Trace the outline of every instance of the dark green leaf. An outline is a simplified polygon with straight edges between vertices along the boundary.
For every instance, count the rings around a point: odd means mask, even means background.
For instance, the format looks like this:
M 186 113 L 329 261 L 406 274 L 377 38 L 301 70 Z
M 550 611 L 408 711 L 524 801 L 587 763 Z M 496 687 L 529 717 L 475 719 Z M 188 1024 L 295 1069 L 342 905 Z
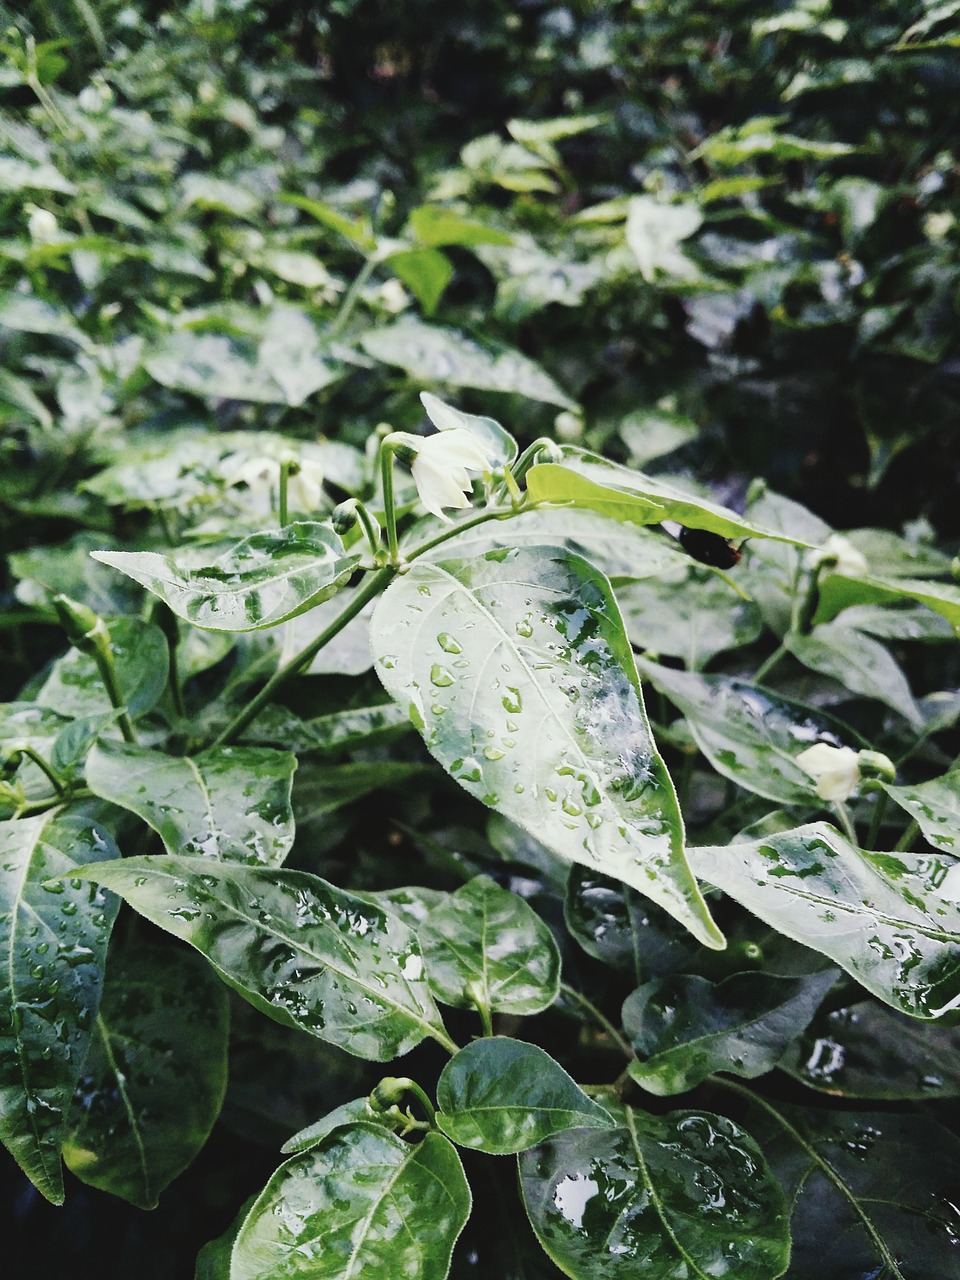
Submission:
M 888 795 L 915 820 L 928 843 L 935 848 L 954 855 L 960 854 L 960 769 L 954 769 L 940 777 L 912 786 L 895 786 L 885 783 L 881 784 Z
M 253 865 L 280 866 L 291 849 L 296 831 L 289 797 L 297 758 L 290 753 L 255 747 L 222 747 L 209 749 L 194 756 L 172 756 L 124 743 L 105 741 L 91 751 L 86 767 L 87 785 L 100 797 L 138 814 L 161 836 L 168 853 L 241 861 Z
M 411 728 L 405 712 L 393 702 L 386 703 L 333 712 L 304 721 L 292 711 L 275 704 L 267 706 L 243 734 L 246 740 L 284 746 L 300 754 L 313 753 L 324 758 L 394 740 Z
M 50 811 L 41 815 L 0 823 L 0 941 L 5 979 L 0 997 L 0 1138 L 34 1184 L 51 1202 L 62 1203 L 64 1189 L 59 1155 L 66 1130 L 68 1108 L 92 1037 L 100 999 L 108 937 L 119 906 L 117 899 L 70 875 L 84 864 L 120 856 L 110 836 L 79 813 Z
M 281 1149 L 284 1154 L 297 1154 L 311 1149 L 319 1145 L 335 1129 L 361 1122 L 378 1127 L 392 1130 L 392 1120 L 382 1112 L 371 1107 L 369 1095 L 342 1104 L 319 1120 L 299 1131 L 286 1141 Z
M 684 860 L 682 824 L 673 787 L 650 733 L 632 655 L 607 580 L 583 560 L 551 549 L 492 552 L 475 559 L 416 565 L 387 590 L 374 613 L 372 633 L 378 671 L 389 692 L 404 706 L 433 754 L 465 789 L 528 831 L 560 857 L 620 878 L 665 907 L 710 947 L 723 944 Z
M 162 696 L 167 684 L 169 659 L 167 641 L 159 627 L 134 617 L 107 619 L 118 686 L 130 716 L 135 719 L 153 708 Z M 35 697 L 37 702 L 72 718 L 110 713 L 113 709 L 93 656 L 72 648 L 66 655 L 57 661 Z
M 946 865 L 938 858 L 902 853 L 870 853 L 856 848 L 827 823 L 814 823 L 758 840 L 690 851 L 691 862 L 699 876 L 714 884 L 780 932 L 831 958 L 887 1004 L 920 1018 L 934 1018 L 960 1005 L 960 906 L 940 893 Z
M 190 1163 L 206 1141 L 219 1112 L 227 1082 L 228 1003 L 226 990 L 199 958 L 186 951 L 151 946 L 111 960 L 91 1052 L 87 1058 L 72 1109 L 63 1151 L 66 1164 L 83 1182 L 119 1196 L 144 1209 L 155 1207 L 161 1191 Z
M 657 1117 L 625 1107 L 623 1125 L 612 1131 L 570 1130 L 520 1155 L 521 1188 L 529 1217 L 542 1246 L 565 1274 L 578 1280 L 695 1280 L 726 1276 L 738 1280 L 773 1280 L 786 1268 L 790 1246 L 785 1200 L 753 1139 L 730 1120 L 704 1112 L 680 1111 Z
M 838 680 L 854 693 L 877 699 L 904 717 L 915 727 L 922 725 L 922 719 L 903 671 L 885 646 L 868 635 L 844 624 L 842 618 L 834 622 L 819 626 L 810 634 L 792 633 L 785 637 L 784 644 L 799 661 L 813 670 Z
M 255 1007 L 285 1025 L 296 1026 L 362 1057 L 386 1061 L 402 1054 L 429 1035 L 445 1041 L 442 1024 L 425 979 L 420 949 L 413 931 L 391 914 L 310 874 L 165 855 L 126 859 L 118 865 L 101 864 L 85 875 L 114 890 L 145 917 L 202 952 L 224 980 Z
M 689 668 L 697 670 L 718 653 L 747 646 L 760 636 L 763 624 L 757 607 L 750 601 L 744 601 L 721 577 L 699 570 L 694 570 L 659 578 L 650 578 L 618 586 L 616 593 L 631 644 L 636 648 L 682 658 Z
M 192 624 L 217 631 L 249 631 L 273 626 L 303 612 L 331 596 L 347 581 L 360 561 L 357 555 L 348 555 L 329 524 L 302 522 L 245 537 L 207 564 L 198 561 L 197 552 L 167 556 L 154 552 L 95 552 L 94 557 L 128 575 L 166 602 L 176 614 Z
M 675 975 L 645 984 L 632 993 L 623 1006 L 623 1027 L 640 1057 L 628 1065 L 632 1079 L 657 1096 L 688 1091 L 718 1070 L 751 1079 L 773 1069 L 795 1036 L 806 1026 L 837 977 L 837 970 L 828 970 L 795 978 L 759 973 L 737 973 L 717 983 L 693 975 Z
M 438 1126 L 459 1145 L 497 1155 L 520 1152 L 567 1128 L 614 1128 L 615 1120 L 583 1092 L 557 1062 L 536 1045 L 498 1036 L 480 1039 L 466 1046 L 446 1064 L 437 1084 Z
M 440 1001 L 463 1009 L 479 1005 L 488 1011 L 529 1015 L 550 1007 L 559 992 L 560 958 L 552 933 L 522 898 L 501 888 L 487 876 L 477 876 L 432 909 L 418 931 L 430 986 Z
M 376 1276 L 378 1280 L 445 1280 L 453 1247 L 469 1214 L 471 1197 L 458 1155 L 447 1139 L 432 1132 L 414 1147 L 387 1131 L 361 1123 L 335 1129 L 319 1146 L 292 1158 L 277 1170 L 247 1216 L 234 1244 L 230 1280 L 344 1280 L 348 1277 Z

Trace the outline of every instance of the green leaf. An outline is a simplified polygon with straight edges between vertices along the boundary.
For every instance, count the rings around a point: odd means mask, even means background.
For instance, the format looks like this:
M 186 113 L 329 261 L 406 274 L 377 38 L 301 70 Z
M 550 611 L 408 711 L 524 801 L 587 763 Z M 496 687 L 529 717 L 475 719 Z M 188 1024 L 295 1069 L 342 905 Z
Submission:
M 871 853 L 855 848 L 827 823 L 814 823 L 759 840 L 690 850 L 691 863 L 699 876 L 720 888 L 776 930 L 831 958 L 883 1001 L 918 1018 L 934 1018 L 960 1005 L 960 907 L 938 891 L 947 869 L 941 859 L 904 853 Z
M 439 430 L 462 429 L 467 431 L 474 437 L 490 458 L 492 467 L 509 466 L 517 459 L 518 447 L 516 441 L 499 423 L 490 418 L 466 413 L 448 404 L 428 392 L 421 392 L 420 399 L 430 420 Z
M 926 841 L 934 848 L 955 855 L 960 855 L 960 769 L 953 769 L 942 776 L 917 785 L 897 786 L 886 783 L 880 783 L 887 794 L 917 822 Z
M 10 292 L 0 296 L 0 327 L 22 332 L 55 336 L 69 341 L 84 350 L 93 350 L 93 345 L 86 335 L 74 322 L 66 308 L 57 306 L 25 293 Z
M 253 865 L 280 866 L 291 849 L 296 831 L 289 797 L 297 758 L 291 753 L 253 747 L 224 747 L 208 749 L 192 757 L 176 757 L 125 743 L 106 741 L 93 748 L 86 765 L 86 782 L 96 795 L 140 815 L 161 837 L 168 853 L 244 862 Z
M 100 864 L 84 874 L 114 890 L 147 919 L 198 949 L 228 984 L 256 1008 L 284 1025 L 298 1027 L 359 1057 L 381 1061 L 400 1056 L 429 1034 L 445 1043 L 445 1033 L 423 973 L 423 961 L 415 935 L 405 924 L 385 911 L 308 873 L 165 855 L 125 859 L 121 865 Z
M 680 243 L 698 230 L 703 220 L 703 214 L 695 203 L 665 204 L 652 196 L 638 195 L 629 199 L 626 226 L 627 244 L 637 259 L 643 279 L 652 284 L 660 274 L 685 280 L 699 279 L 700 274 L 697 268 L 678 247 Z
M 650 578 L 618 586 L 616 594 L 630 641 L 634 647 L 681 658 L 693 669 L 701 667 L 719 652 L 747 647 L 761 634 L 763 623 L 756 605 L 743 599 L 718 575 L 699 569 L 689 569 L 660 578 Z
M 631 972 L 636 981 L 662 976 L 683 967 L 698 951 L 690 934 L 663 910 L 625 885 L 580 866 L 573 866 L 568 879 L 564 910 L 567 928 L 588 954 L 613 967 Z
M 642 985 L 627 998 L 623 1008 L 623 1028 L 641 1057 L 628 1065 L 631 1078 L 650 1092 L 662 1096 L 690 1090 L 718 1070 L 749 1079 L 771 1071 L 796 1035 L 807 1025 L 839 974 L 830 969 L 796 978 L 759 973 L 736 973 L 716 984 L 695 975 L 677 974 Z
M 718 772 L 748 790 L 784 805 L 819 805 L 815 792 L 815 780 L 796 763 L 796 757 L 816 741 L 835 746 L 850 745 L 855 751 L 861 745 L 852 732 L 824 712 L 781 697 L 741 679 L 680 672 L 640 658 L 636 662 L 641 673 L 676 705 L 688 722 L 697 745 Z
M 616 1127 L 614 1119 L 600 1106 L 591 1100 L 551 1056 L 535 1045 L 500 1036 L 482 1038 L 466 1046 L 446 1064 L 437 1083 L 438 1125 L 457 1144 L 498 1156 L 522 1151 L 567 1128 L 603 1129 Z
M 953 1280 L 956 1274 L 957 1244 L 955 1190 L 960 1183 L 960 1140 L 925 1115 L 781 1108 L 788 1127 L 752 1107 L 748 1120 L 792 1205 L 792 1277 L 818 1276 L 821 1280 L 849 1280 L 853 1276 L 895 1280 Z
M 529 1016 L 550 1007 L 559 992 L 560 955 L 550 930 L 521 897 L 498 886 L 490 877 L 482 875 L 471 880 L 431 910 L 418 931 L 431 990 L 442 1003 L 462 1008 L 480 1007 L 489 1011 Z
M 791 1249 L 785 1200 L 753 1139 L 729 1119 L 700 1111 L 677 1111 L 658 1117 L 624 1107 L 624 1123 L 612 1131 L 568 1130 L 519 1156 L 521 1189 L 530 1221 L 545 1251 L 567 1276 L 580 1280 L 703 1280 L 721 1276 L 747 1280 L 773 1280 L 785 1270 Z
M 960 628 L 960 586 L 953 583 L 941 583 L 904 577 L 888 578 L 872 575 L 859 578 L 852 578 L 837 574 L 829 574 L 820 581 L 818 608 L 814 619 L 815 623 L 828 622 L 848 606 L 869 603 L 893 603 L 903 600 L 913 600 L 928 607 L 946 619 L 955 630 Z
M 371 706 L 361 706 L 304 720 L 284 707 L 274 704 L 267 706 L 243 734 L 245 740 L 284 746 L 300 755 L 313 754 L 326 758 L 391 741 L 407 732 L 411 726 L 404 710 L 391 701 Z
M 109 835 L 84 816 L 63 810 L 0 823 L 0 946 L 6 978 L 0 997 L 0 1138 L 29 1178 L 50 1202 L 63 1203 L 63 1184 L 60 1157 L 70 1103 L 90 1043 L 101 992 L 108 937 L 119 905 L 116 899 L 70 875 L 85 864 L 120 855 Z M 56 876 L 66 880 L 47 885 Z
M 838 680 L 855 694 L 878 700 L 907 719 L 915 727 L 922 727 L 923 720 L 902 669 L 884 645 L 854 628 L 846 626 L 840 618 L 835 622 L 817 626 L 811 634 L 791 633 L 784 638 L 784 644 L 799 661 L 811 669 Z
M 297 1154 L 315 1148 L 331 1133 L 338 1128 L 360 1122 L 392 1131 L 393 1119 L 382 1111 L 373 1109 L 368 1095 L 342 1104 L 317 1121 L 299 1131 L 286 1141 L 281 1149 L 284 1154 Z
M 465 789 L 530 833 L 561 858 L 620 878 L 665 907 L 710 947 L 723 945 L 684 859 L 682 823 L 672 784 L 652 739 L 633 660 L 608 581 L 584 560 L 550 549 L 492 552 L 476 559 L 417 564 L 380 598 L 372 624 L 373 647 L 383 685 L 407 710 L 431 752 Z
M 670 519 L 689 527 L 709 530 L 727 538 L 766 538 L 807 546 L 803 539 L 778 530 L 759 526 L 711 500 L 684 491 L 665 478 L 651 476 L 610 461 L 572 445 L 560 446 L 563 463 L 542 463 L 532 467 L 527 476 L 527 489 L 534 502 L 565 502 L 588 506 L 619 518 L 645 524 Z
M 691 153 L 691 158 L 705 158 L 723 167 L 741 164 L 757 156 L 770 155 L 780 162 L 811 159 L 824 160 L 849 154 L 857 149 L 844 143 L 810 140 L 780 132 L 779 127 L 788 117 L 756 117 L 740 125 L 729 126 L 716 131 Z
M 76 191 L 74 184 L 67 179 L 50 163 L 35 164 L 9 156 L 2 156 L 0 160 L 0 190 L 10 193 L 27 190 L 45 190 L 57 192 L 66 195 L 73 195 Z
M 143 1209 L 154 1208 L 162 1191 L 187 1167 L 205 1143 L 220 1110 L 227 1082 L 228 1002 L 226 990 L 197 956 L 167 947 L 149 946 L 111 961 L 94 1039 L 73 1104 L 63 1151 L 66 1166 L 85 1183 L 118 1196 Z
M 465 218 L 451 210 L 434 205 L 421 205 L 410 212 L 409 225 L 413 236 L 423 245 L 429 247 L 457 245 L 467 247 L 479 245 L 509 245 L 513 243 L 513 236 L 474 220 Z
M 177 332 L 167 335 L 144 360 L 144 368 L 160 385 L 215 401 L 225 398 L 266 404 L 301 405 L 311 394 L 341 379 L 345 368 L 321 349 L 313 326 L 294 308 L 281 308 L 258 349 L 250 342 L 211 333 Z M 288 341 L 282 339 L 286 330 Z
M 960 1027 L 921 1022 L 870 1000 L 818 1014 L 778 1063 L 778 1067 L 811 1088 L 832 1096 L 885 1100 L 894 1099 L 925 1099 L 960 1096 Z
M 294 797 L 294 806 L 301 825 L 316 820 L 378 790 L 408 790 L 412 786 L 422 785 L 433 771 L 424 764 L 395 760 L 361 761 L 336 764 L 305 762 L 297 776 Z
M 408 316 L 387 327 L 369 330 L 360 336 L 360 344 L 369 355 L 387 364 L 400 367 L 418 381 L 468 387 L 499 392 L 512 392 L 567 409 L 576 408 L 575 403 L 539 365 L 514 349 L 491 341 L 472 338 L 455 329 L 428 325 Z
M 158 703 L 167 685 L 169 658 L 167 640 L 159 627 L 134 617 L 106 618 L 110 638 L 118 686 L 130 716 L 135 719 L 149 711 Z M 49 675 L 35 696 L 35 701 L 71 717 L 95 716 L 112 712 L 112 706 L 93 656 L 73 649 L 55 662 Z
M 421 303 L 425 314 L 431 316 L 453 274 L 453 265 L 447 255 L 435 248 L 405 249 L 384 258 L 384 264 L 411 290 Z
M 335 1129 L 318 1147 L 290 1159 L 275 1172 L 248 1215 L 233 1246 L 230 1280 L 295 1280 L 344 1280 L 348 1277 L 376 1276 L 378 1280 L 445 1280 L 454 1245 L 469 1215 L 472 1198 L 455 1148 L 440 1134 L 430 1133 L 417 1145 L 411 1145 L 389 1132 L 361 1123 Z
M 352 243 L 365 252 L 370 252 L 376 247 L 376 242 L 370 230 L 368 221 L 364 219 L 351 220 L 327 204 L 298 194 L 284 194 L 278 198 L 285 202 L 299 207 L 323 224 L 336 231 Z
M 7 559 L 11 573 L 19 580 L 16 590 L 17 597 L 22 603 L 48 607 L 51 595 L 63 593 L 88 606 L 102 616 L 135 611 L 142 599 L 142 592 L 134 584 L 117 578 L 110 570 L 91 559 L 90 551 L 103 547 L 104 535 L 85 530 L 65 541 L 12 553 Z
M 240 540 L 209 564 L 197 563 L 197 551 L 178 552 L 168 556 L 153 552 L 93 552 L 95 558 L 123 572 L 163 599 L 178 616 L 195 625 L 218 631 L 248 631 L 270 627 L 296 616 L 333 595 L 348 580 L 360 561 L 357 555 L 347 555 L 339 538 L 328 524 L 298 521 L 282 529 L 260 532 Z

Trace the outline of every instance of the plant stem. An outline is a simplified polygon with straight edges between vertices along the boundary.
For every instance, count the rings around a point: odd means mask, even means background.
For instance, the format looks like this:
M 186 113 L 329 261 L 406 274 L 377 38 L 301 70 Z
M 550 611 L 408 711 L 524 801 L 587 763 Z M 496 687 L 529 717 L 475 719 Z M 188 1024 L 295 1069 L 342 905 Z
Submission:
M 399 562 L 399 552 L 397 535 L 393 469 L 394 461 L 393 449 L 385 440 L 380 447 L 381 476 L 384 510 L 384 518 L 387 536 L 388 554 L 388 563 L 395 568 Z
M 373 556 L 377 556 L 381 549 L 381 531 L 365 505 L 361 501 L 356 501 L 355 509 L 358 520 L 364 531 Z
M 847 1200 L 889 1271 L 893 1280 L 905 1280 L 903 1273 L 859 1201 L 841 1177 L 832 1167 L 775 1106 L 748 1088 L 725 1078 L 714 1076 L 712 1083 L 740 1095 L 763 1110 L 784 1130 L 843 1197 Z
M 781 643 L 778 647 L 760 666 L 755 673 L 753 679 L 753 684 L 760 684 L 769 673 L 789 652 L 785 644 Z
M 518 513 L 513 507 L 498 507 L 487 509 L 468 519 L 454 525 L 420 544 L 413 549 L 407 552 L 405 558 L 409 562 L 465 531 L 489 521 L 506 519 Z
M 20 753 L 30 759 L 44 774 L 53 787 L 57 797 L 62 797 L 64 792 L 64 785 L 61 778 L 47 761 L 32 747 L 28 745 L 24 745 L 19 748 Z
M 845 836 L 854 847 L 858 847 L 858 840 L 855 829 L 849 810 L 843 801 L 836 801 L 833 806 Z
M 368 258 L 354 279 L 343 299 L 338 312 L 331 324 L 327 334 L 331 338 L 338 336 L 344 329 L 351 315 L 360 294 L 378 264 L 373 258 Z
M 562 993 L 580 1005 L 604 1031 L 611 1039 L 617 1047 L 628 1059 L 632 1059 L 636 1056 L 632 1047 L 612 1023 L 587 997 L 565 982 L 561 982 L 560 989 Z
M 920 831 L 919 823 L 915 820 L 912 820 L 895 846 L 895 852 L 901 852 L 908 851 L 913 842 L 916 838 Z
M 278 516 L 280 527 L 284 527 L 289 523 L 288 502 L 289 480 L 291 469 L 295 467 L 299 469 L 297 464 L 289 459 L 284 459 L 280 464 L 278 487 Z
M 888 805 L 888 794 L 884 791 L 880 791 L 874 806 L 866 844 L 870 850 L 875 850 L 881 827 Z
M 541 453 L 546 452 L 548 457 L 552 459 L 554 455 L 558 456 L 556 443 L 548 437 L 541 437 L 534 441 L 522 452 L 511 470 L 514 481 L 519 485 L 532 465 L 537 462 Z
M 315 655 L 347 625 L 392 579 L 396 571 L 393 567 L 387 566 L 372 573 L 358 590 L 344 610 L 308 645 L 275 673 L 262 688 L 213 741 L 210 745 L 214 747 L 230 744 L 250 724 L 283 684 L 310 663 Z

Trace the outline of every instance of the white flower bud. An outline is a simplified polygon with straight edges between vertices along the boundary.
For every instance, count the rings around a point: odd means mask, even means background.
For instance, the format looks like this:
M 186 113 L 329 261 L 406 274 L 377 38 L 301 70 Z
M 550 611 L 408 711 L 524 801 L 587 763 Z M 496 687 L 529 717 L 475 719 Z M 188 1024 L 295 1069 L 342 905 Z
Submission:
M 845 800 L 855 792 L 860 782 L 860 774 L 858 753 L 847 747 L 838 748 L 820 741 L 796 756 L 796 763 L 816 781 L 816 793 L 821 799 L 832 802 Z
M 424 438 L 410 437 L 410 442 L 418 450 L 411 464 L 411 471 L 421 501 L 429 512 L 450 523 L 442 508 L 446 507 L 461 509 L 470 506 L 469 495 L 473 486 L 467 471 L 484 472 L 490 470 L 491 464 L 483 448 L 472 434 L 464 428 L 455 428 Z
M 28 213 L 27 225 L 29 234 L 34 243 L 41 244 L 55 242 L 60 234 L 56 217 L 47 210 L 33 205 L 28 205 L 24 207 Z
M 832 533 L 819 548 L 809 554 L 806 567 L 813 568 L 823 565 L 835 574 L 853 577 L 863 577 L 869 573 L 869 565 L 862 553 L 842 534 Z

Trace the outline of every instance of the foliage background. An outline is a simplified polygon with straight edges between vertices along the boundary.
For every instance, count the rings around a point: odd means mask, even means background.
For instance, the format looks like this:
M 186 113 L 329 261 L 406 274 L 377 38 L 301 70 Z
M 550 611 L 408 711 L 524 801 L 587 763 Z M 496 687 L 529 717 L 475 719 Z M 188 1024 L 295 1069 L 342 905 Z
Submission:
M 150 511 L 113 511 L 76 483 L 126 455 L 130 434 L 214 425 L 221 430 L 273 428 L 309 441 L 319 433 L 360 446 L 379 422 L 415 427 L 424 371 L 373 356 L 362 334 L 391 329 L 398 307 L 531 356 L 581 410 L 558 429 L 619 459 L 638 461 L 654 425 L 664 444 L 649 469 L 694 475 L 734 505 L 757 475 L 838 526 L 910 527 L 954 548 L 960 538 L 957 328 L 960 49 L 922 43 L 949 31 L 956 6 L 808 1 L 765 8 L 733 0 L 569 5 L 356 0 L 284 5 L 199 0 L 183 6 L 45 1 L 0 11 L 5 37 L 0 159 L 0 529 L 8 553 L 60 542 L 85 529 L 136 537 Z M 149 1218 L 73 1182 L 65 1210 L 53 1211 L 4 1164 L 6 1210 L 32 1242 L 32 1271 L 66 1255 L 99 1257 L 102 1276 L 187 1274 L 195 1253 L 274 1166 L 275 1138 L 356 1090 L 352 1079 L 310 1096 L 328 1063 L 295 1061 L 278 1030 L 274 1097 L 231 1096 L 213 1142 Z M 291 305 L 304 320 L 291 361 L 309 379 L 316 328 L 344 319 L 343 297 L 364 261 L 356 243 L 283 195 L 316 198 L 371 234 L 418 248 L 408 216 L 425 203 L 458 202 L 463 215 L 501 229 L 522 246 L 511 259 L 486 246 L 445 246 L 450 278 L 436 294 L 436 260 L 408 264 L 406 299 L 390 284 L 404 269 L 387 258 L 371 270 L 345 320 L 329 379 L 300 400 L 233 394 L 216 364 L 191 384 L 164 372 L 158 356 L 179 333 L 227 338 L 245 352 L 256 348 L 271 308 Z M 9 566 L 0 582 L 0 694 L 12 698 L 62 641 L 40 612 L 25 626 Z M 691 209 L 693 230 L 642 273 L 623 244 L 624 197 L 639 193 Z M 447 374 L 464 408 L 497 414 L 525 443 L 551 429 L 562 404 L 462 385 L 455 362 Z M 30 204 L 55 213 L 58 234 L 45 244 L 28 234 Z M 525 132 L 510 123 L 584 119 L 589 127 Z M 105 1232 L 119 1233 L 105 1262 L 98 1247 Z M 41 50 L 30 70 L 27 39 Z

